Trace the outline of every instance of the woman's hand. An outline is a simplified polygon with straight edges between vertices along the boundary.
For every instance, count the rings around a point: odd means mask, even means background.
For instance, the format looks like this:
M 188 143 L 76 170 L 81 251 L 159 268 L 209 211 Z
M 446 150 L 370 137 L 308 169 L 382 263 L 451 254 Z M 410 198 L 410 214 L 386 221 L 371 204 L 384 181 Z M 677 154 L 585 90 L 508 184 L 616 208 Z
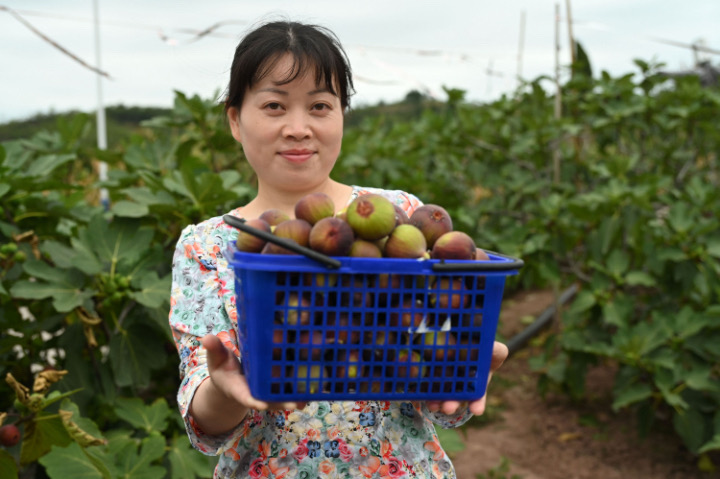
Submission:
M 490 372 L 488 378 L 488 385 L 489 385 L 493 372 L 497 370 L 503 364 L 509 353 L 507 346 L 497 341 L 494 342 L 490 367 Z M 426 405 L 429 411 L 440 411 L 446 414 L 453 414 L 459 409 L 462 403 L 458 401 L 427 401 Z M 469 403 L 469 411 L 475 415 L 481 415 L 485 412 L 486 405 L 487 391 L 484 396 L 478 400 Z
M 236 356 L 224 346 L 219 338 L 211 334 L 203 337 L 200 341 L 206 352 L 209 376 L 199 387 L 193 399 L 190 409 L 190 413 L 198 425 L 206 434 L 217 435 L 228 431 L 235 427 L 245 416 L 250 409 L 258 410 L 277 409 L 295 409 L 305 406 L 301 403 L 290 402 L 284 403 L 269 403 L 254 398 L 251 393 L 246 379 L 242 372 L 241 366 Z

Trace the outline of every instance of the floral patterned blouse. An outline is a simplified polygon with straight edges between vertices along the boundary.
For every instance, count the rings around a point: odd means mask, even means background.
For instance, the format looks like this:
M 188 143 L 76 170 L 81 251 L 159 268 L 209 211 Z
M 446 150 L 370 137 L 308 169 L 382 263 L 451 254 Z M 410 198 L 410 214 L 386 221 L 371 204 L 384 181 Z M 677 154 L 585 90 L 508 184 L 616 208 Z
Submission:
M 205 352 L 198 339 L 208 333 L 216 334 L 241 360 L 237 340 L 237 315 L 235 302 L 233 272 L 223 255 L 227 243 L 236 240 L 237 230 L 225 224 L 220 216 L 195 225 L 186 226 L 178 242 L 173 261 L 170 324 L 180 358 L 179 372 L 181 380 L 177 400 L 192 445 L 204 454 L 220 456 L 213 478 L 382 478 L 451 479 L 456 477 L 450 460 L 439 444 L 434 424 L 447 428 L 461 425 L 473 415 L 466 409 L 452 415 L 429 411 L 421 402 L 357 401 L 310 402 L 304 409 L 280 411 L 251 411 L 235 429 L 222 436 L 209 436 L 199 429 L 188 411 L 193 396 L 201 382 L 209 376 Z M 422 204 L 416 196 L 404 192 L 354 186 L 350 200 L 365 193 L 381 194 L 400 206 L 409 214 Z M 241 216 L 239 208 L 229 214 Z

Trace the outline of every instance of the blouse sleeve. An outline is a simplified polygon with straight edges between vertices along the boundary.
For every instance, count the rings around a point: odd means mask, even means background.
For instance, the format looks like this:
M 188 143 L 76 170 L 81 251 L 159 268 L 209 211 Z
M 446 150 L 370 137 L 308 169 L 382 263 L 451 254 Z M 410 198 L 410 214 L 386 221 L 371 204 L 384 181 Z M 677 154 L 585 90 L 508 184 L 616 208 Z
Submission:
M 219 454 L 228 444 L 233 442 L 243 424 L 223 436 L 210 436 L 203 433 L 189 414 L 189 406 L 198 387 L 209 375 L 205 350 L 198 339 L 207 334 L 214 334 L 220 338 L 225 346 L 240 359 L 235 327 L 231 316 L 235 317 L 234 296 L 227 286 L 231 278 L 222 275 L 231 273 L 222 254 L 225 242 L 220 225 L 211 225 L 207 223 L 185 227 L 175 249 L 172 267 L 171 307 L 169 321 L 174 340 L 180 357 L 179 374 L 181 381 L 177 396 L 178 407 L 184 420 L 191 443 L 198 450 L 209 455 Z

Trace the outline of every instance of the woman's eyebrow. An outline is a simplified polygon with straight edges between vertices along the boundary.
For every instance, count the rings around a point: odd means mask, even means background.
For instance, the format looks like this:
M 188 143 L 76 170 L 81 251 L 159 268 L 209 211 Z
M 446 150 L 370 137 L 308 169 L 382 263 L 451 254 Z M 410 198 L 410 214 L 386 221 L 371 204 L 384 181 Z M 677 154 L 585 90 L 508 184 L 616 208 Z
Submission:
M 271 87 L 261 89 L 257 92 L 266 92 L 279 94 L 288 96 L 288 91 L 279 88 Z M 333 92 L 327 88 L 320 88 L 307 92 L 308 96 L 320 94 L 325 93 L 333 94 Z

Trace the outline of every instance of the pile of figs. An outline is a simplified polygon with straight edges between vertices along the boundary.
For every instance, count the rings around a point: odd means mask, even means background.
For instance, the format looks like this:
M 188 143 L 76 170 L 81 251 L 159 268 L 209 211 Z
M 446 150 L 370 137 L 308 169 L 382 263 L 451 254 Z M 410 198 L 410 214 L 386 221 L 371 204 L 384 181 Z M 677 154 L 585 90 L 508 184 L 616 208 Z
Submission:
M 278 379 L 274 392 L 296 393 L 345 392 L 347 387 L 361 393 L 452 392 L 448 391 L 420 391 L 421 384 L 407 380 L 411 378 L 473 378 L 478 369 L 470 364 L 478 360 L 482 315 L 473 313 L 482 307 L 484 280 L 480 275 L 442 274 L 417 275 L 405 274 L 340 274 L 328 273 L 278 272 L 270 376 Z M 409 216 L 385 197 L 374 194 L 359 195 L 344 211 L 336 213 L 335 205 L 327 195 L 318 193 L 305 196 L 296 204 L 294 219 L 278 210 L 267 210 L 259 218 L 246 220 L 247 225 L 289 240 L 329 256 L 343 257 L 467 260 L 488 260 L 488 256 L 467 234 L 453 230 L 452 221 L 445 208 L 431 204 L 420 206 Z M 298 254 L 241 230 L 236 241 L 237 250 L 261 254 Z M 298 378 L 297 385 L 283 384 L 281 380 L 289 377 Z M 444 388 L 450 384 L 430 381 L 430 388 Z M 461 366 L 453 365 L 454 360 L 464 361 Z M 386 378 L 400 378 L 397 383 Z
M 427 204 L 420 206 L 408 217 L 404 210 L 383 196 L 376 194 L 361 195 L 354 199 L 346 209 L 337 213 L 332 199 L 324 193 L 313 193 L 303 197 L 295 205 L 295 219 L 280 210 L 273 209 L 265 211 L 260 217 L 248 220 L 247 225 L 289 240 L 329 256 L 404 258 L 417 259 L 424 258 L 462 260 L 489 259 L 483 251 L 478 249 L 470 236 L 460 231 L 454 231 L 451 217 L 445 209 L 439 205 Z M 268 242 L 250 233 L 240 231 L 236 244 L 239 251 L 267 254 L 296 254 L 274 243 Z

